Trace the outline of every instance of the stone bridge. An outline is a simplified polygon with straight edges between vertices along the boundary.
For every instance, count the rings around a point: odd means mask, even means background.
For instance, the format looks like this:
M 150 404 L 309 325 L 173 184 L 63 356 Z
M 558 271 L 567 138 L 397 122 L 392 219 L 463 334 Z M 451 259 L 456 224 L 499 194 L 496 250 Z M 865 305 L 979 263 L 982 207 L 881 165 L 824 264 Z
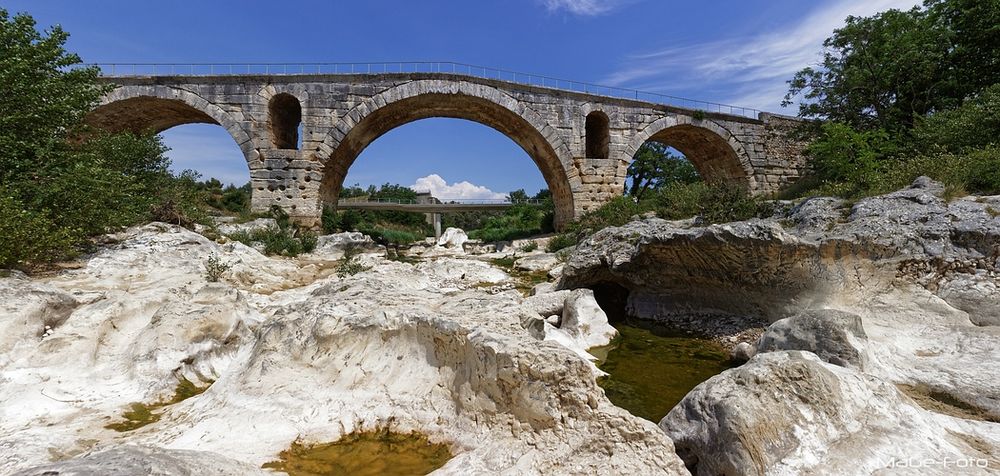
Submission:
M 160 132 L 178 125 L 193 123 L 218 124 L 227 130 L 242 150 L 250 170 L 253 211 L 263 211 L 276 204 L 302 224 L 316 225 L 324 203 L 335 203 L 349 167 L 370 143 L 393 128 L 424 118 L 441 117 L 468 119 L 496 129 L 521 146 L 540 170 L 554 198 L 557 227 L 623 193 L 627 168 L 635 152 L 645 141 L 659 141 L 682 151 L 707 181 L 736 183 L 755 193 L 770 194 L 798 178 L 804 169 L 802 146 L 790 133 L 798 123 L 795 119 L 761 112 L 757 117 L 713 113 L 652 103 L 458 74 L 438 73 L 390 73 L 382 74 L 209 75 L 104 77 L 117 86 L 88 117 L 88 123 L 105 129 Z

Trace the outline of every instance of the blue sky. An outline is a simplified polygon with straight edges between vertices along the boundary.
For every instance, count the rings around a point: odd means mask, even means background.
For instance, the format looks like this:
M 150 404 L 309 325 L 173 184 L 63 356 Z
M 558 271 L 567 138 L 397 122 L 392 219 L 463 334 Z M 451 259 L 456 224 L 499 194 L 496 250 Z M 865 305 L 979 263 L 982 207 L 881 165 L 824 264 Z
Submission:
M 188 1 L 150 2 L 131 0 L 0 0 L 2 8 L 31 13 L 42 27 L 57 23 L 72 34 L 68 47 L 89 62 L 323 62 L 454 61 L 662 93 L 786 113 L 779 107 L 787 79 L 797 70 L 818 60 L 821 42 L 849 15 L 867 15 L 890 8 L 911 8 L 917 0 L 730 0 L 691 2 L 656 0 L 548 0 L 302 1 Z M 451 119 L 426 119 L 397 128 L 374 142 L 352 166 L 345 184 L 416 183 L 439 187 L 438 196 L 480 196 L 522 188 L 532 192 L 545 186 L 540 173 L 525 153 L 512 141 L 484 125 Z M 165 131 L 164 136 L 176 169 L 192 168 L 226 182 L 243 183 L 249 176 L 240 151 L 220 126 L 188 125 Z

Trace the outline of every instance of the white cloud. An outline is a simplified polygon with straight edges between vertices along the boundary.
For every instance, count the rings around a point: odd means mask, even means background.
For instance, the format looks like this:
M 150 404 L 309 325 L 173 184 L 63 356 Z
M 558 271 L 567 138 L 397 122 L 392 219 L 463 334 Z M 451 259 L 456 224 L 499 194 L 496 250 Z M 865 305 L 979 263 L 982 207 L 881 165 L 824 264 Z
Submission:
M 442 177 L 436 174 L 432 174 L 427 176 L 416 179 L 415 183 L 408 187 L 416 191 L 430 191 L 432 196 L 439 199 L 505 199 L 507 194 L 495 192 L 486 187 L 473 184 L 467 181 L 453 183 L 449 185 Z
M 705 43 L 673 47 L 630 56 L 627 63 L 641 65 L 625 68 L 605 78 L 604 82 L 614 85 L 668 91 L 697 85 L 705 89 L 724 90 L 732 92 L 718 95 L 714 100 L 765 110 L 777 110 L 787 88 L 785 82 L 796 72 L 804 67 L 818 63 L 823 40 L 831 35 L 833 30 L 841 26 L 847 16 L 867 16 L 892 8 L 906 10 L 920 4 L 921 0 L 837 0 L 818 9 L 783 31 L 772 31 L 749 37 L 731 38 Z
M 587 16 L 595 16 L 610 12 L 628 2 L 624 0 L 540 0 L 550 12 L 554 12 L 562 10 L 576 15 Z

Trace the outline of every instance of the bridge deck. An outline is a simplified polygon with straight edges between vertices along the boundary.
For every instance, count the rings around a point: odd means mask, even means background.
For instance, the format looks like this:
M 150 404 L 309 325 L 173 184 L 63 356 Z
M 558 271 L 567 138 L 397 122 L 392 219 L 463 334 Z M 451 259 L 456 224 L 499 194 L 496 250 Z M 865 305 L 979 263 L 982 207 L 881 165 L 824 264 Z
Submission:
M 687 98 L 660 93 L 559 78 L 544 75 L 452 62 L 383 62 L 379 63 L 135 63 L 96 63 L 79 65 L 97 67 L 105 77 L 122 79 L 126 78 L 204 76 L 266 76 L 270 77 L 291 76 L 307 77 L 311 76 L 342 77 L 354 75 L 383 75 L 436 74 L 467 77 L 593 96 L 675 107 L 692 111 L 700 111 L 734 117 L 758 119 L 762 111 L 753 108 Z

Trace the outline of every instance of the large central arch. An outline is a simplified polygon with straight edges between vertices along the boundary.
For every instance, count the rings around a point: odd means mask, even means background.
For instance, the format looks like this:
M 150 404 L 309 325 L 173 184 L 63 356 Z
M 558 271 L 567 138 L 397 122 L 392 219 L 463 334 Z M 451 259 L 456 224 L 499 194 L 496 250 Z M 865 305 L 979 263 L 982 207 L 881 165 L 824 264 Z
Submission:
M 543 121 L 538 115 L 505 93 L 492 87 L 470 83 L 445 83 L 427 80 L 410 82 L 390 89 L 363 102 L 342 117 L 341 123 L 324 142 L 322 148 L 331 151 L 325 162 L 320 194 L 324 203 L 332 203 L 337 200 L 348 170 L 363 150 L 376 139 L 394 128 L 422 119 L 440 117 L 470 120 L 495 129 L 518 144 L 537 165 L 552 194 L 555 207 L 555 223 L 557 228 L 572 220 L 574 215 L 573 190 L 578 184 L 580 177 L 568 175 L 567 170 L 572 170 L 572 159 L 568 147 L 558 139 L 551 141 L 545 138 L 558 138 L 554 129 Z

